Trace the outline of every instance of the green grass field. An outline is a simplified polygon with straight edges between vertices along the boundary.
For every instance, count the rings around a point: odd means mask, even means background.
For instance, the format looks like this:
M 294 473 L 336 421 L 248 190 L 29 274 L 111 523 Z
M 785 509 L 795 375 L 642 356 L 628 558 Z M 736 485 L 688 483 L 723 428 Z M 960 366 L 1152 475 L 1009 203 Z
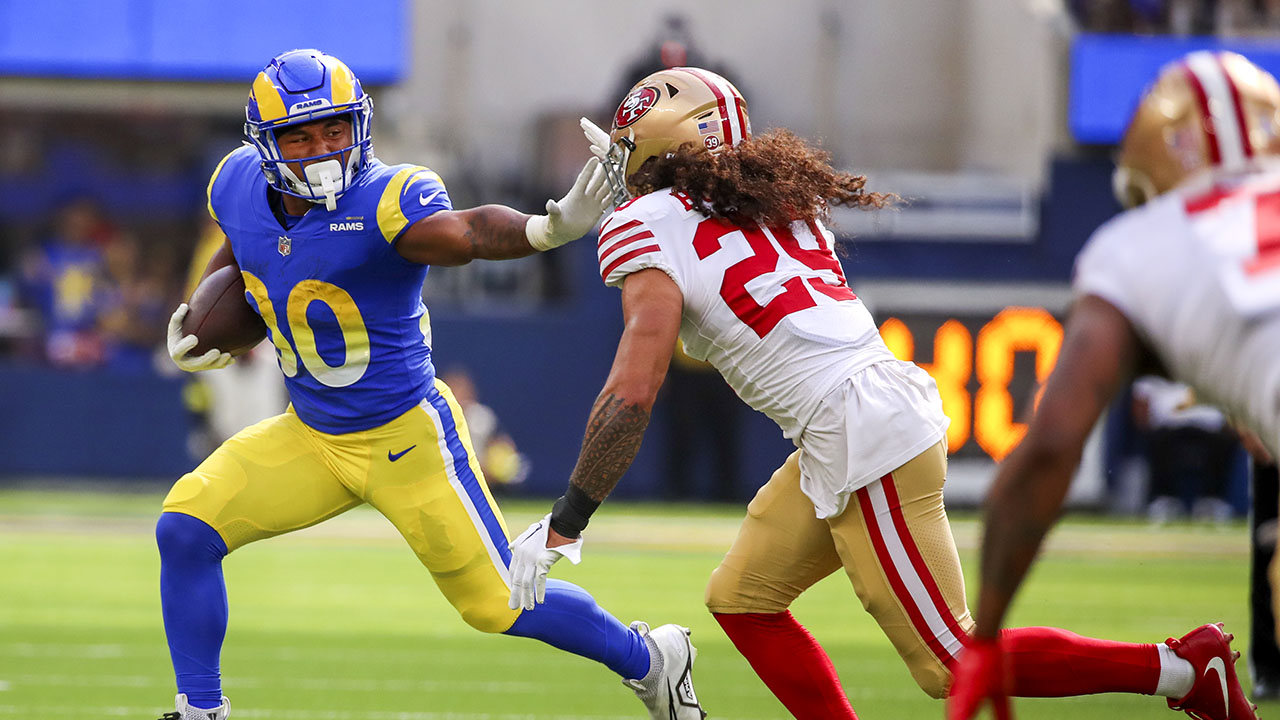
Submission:
M 362 507 L 321 526 L 239 550 L 225 562 L 232 618 L 223 658 L 224 689 L 233 702 L 233 720 L 577 720 L 645 717 L 642 707 L 608 670 L 528 640 L 478 634 L 459 619 L 385 520 Z M 151 535 L 160 493 L 33 492 L 0 490 L 0 720 L 55 720 L 114 717 L 151 719 L 172 708 L 173 682 L 160 618 L 157 555 Z M 1243 523 L 1223 529 L 1185 526 L 1156 530 L 1142 524 L 1079 519 L 1063 524 L 1015 609 L 1014 623 L 1058 625 L 1086 634 L 1131 641 L 1156 642 L 1207 621 L 1224 621 L 1243 652 L 1247 625 L 1247 535 Z M 743 509 L 610 503 L 593 523 L 581 566 L 557 565 L 553 575 L 584 585 L 620 619 L 688 624 L 700 653 L 695 669 L 696 689 L 713 719 L 738 720 L 788 717 L 729 643 L 701 603 L 705 581 L 733 537 Z M 885 638 L 861 608 L 846 579 L 837 574 L 802 596 L 793 611 L 827 647 L 862 720 L 942 717 L 942 704 L 920 693 Z M 1158 698 L 1108 695 L 1073 699 L 1016 701 L 1021 718 L 1174 718 Z M 972 515 L 953 518 L 972 588 L 977 527 Z M 546 503 L 503 503 L 509 528 L 521 529 L 546 510 Z M 1280 704 L 1260 709 L 1274 718 Z

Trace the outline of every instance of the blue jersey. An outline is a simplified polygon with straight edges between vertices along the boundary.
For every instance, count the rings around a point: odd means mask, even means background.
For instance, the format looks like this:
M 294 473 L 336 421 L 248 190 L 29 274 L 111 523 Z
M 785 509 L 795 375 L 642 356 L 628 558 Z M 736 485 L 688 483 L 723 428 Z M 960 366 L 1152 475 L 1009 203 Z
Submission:
M 434 172 L 416 165 L 388 166 L 374 159 L 331 211 L 317 204 L 286 230 L 272 211 L 258 151 L 246 145 L 229 154 L 215 170 L 209 186 L 209 209 L 228 237 L 245 281 L 247 299 L 265 320 L 296 413 L 309 427 L 335 434 L 365 430 L 387 423 L 421 402 L 434 381 L 426 311 L 420 294 L 428 267 L 402 258 L 393 246 L 410 224 L 452 206 L 441 180 Z
M 106 289 L 104 278 L 106 272 L 104 254 L 96 246 L 68 244 L 56 240 L 43 246 L 40 250 L 38 259 L 40 268 L 36 275 L 29 279 L 29 292 L 41 312 L 47 333 L 94 331 L 103 308 Z

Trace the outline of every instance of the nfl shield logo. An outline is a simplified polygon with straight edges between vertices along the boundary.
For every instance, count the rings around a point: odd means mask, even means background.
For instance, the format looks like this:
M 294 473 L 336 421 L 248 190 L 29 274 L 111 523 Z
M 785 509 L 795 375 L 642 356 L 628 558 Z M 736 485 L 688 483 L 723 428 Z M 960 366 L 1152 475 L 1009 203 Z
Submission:
M 290 255 L 292 242 L 290 237 L 286 236 L 279 236 L 278 241 L 278 251 L 282 257 Z

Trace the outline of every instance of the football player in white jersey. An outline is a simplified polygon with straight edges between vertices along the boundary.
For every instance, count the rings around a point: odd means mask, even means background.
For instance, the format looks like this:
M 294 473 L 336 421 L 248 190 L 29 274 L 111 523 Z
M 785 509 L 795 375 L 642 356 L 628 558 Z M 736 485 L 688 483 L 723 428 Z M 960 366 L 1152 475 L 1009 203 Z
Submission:
M 786 708 L 797 718 L 830 720 L 856 718 L 827 654 L 787 610 L 797 595 L 843 567 L 862 603 L 889 637 L 923 691 L 944 697 L 972 622 L 966 605 L 962 574 L 943 503 L 946 421 L 935 384 L 922 369 L 893 358 L 868 312 L 848 286 L 824 221 L 831 206 L 882 207 L 894 198 L 865 190 L 865 177 L 835 171 L 824 156 L 784 129 L 752 137 L 745 102 L 726 79 L 698 68 L 672 68 L 644 78 L 621 102 L 610 135 L 584 122 L 593 150 L 610 168 L 619 208 L 605 221 L 597 244 L 602 281 L 621 288 L 625 326 L 613 367 L 589 418 L 582 450 L 565 496 L 513 544 L 512 605 L 531 607 L 538 601 L 548 568 L 562 555 L 578 560 L 583 527 L 632 462 L 678 336 L 690 356 L 712 362 L 744 401 L 773 419 L 797 447 L 754 498 L 734 544 L 710 580 L 705 602 L 726 633 Z M 1018 659 L 1013 688 L 1017 694 L 1048 697 L 1120 690 L 1182 698 L 1196 670 L 1186 660 L 1159 647 L 1094 640 L 1048 627 L 1009 631 Z M 679 707 L 696 707 L 691 695 Z
M 1001 464 L 988 500 L 976 632 L 958 671 L 948 717 L 970 718 L 988 698 L 999 708 L 1005 706 L 1002 651 L 1008 651 L 999 629 L 1012 597 L 1057 515 L 1089 432 L 1107 405 L 1135 374 L 1152 370 L 1193 386 L 1200 401 L 1216 404 L 1259 438 L 1273 456 L 1280 450 L 1280 170 L 1266 160 L 1280 150 L 1280 87 L 1272 77 L 1236 53 L 1195 52 L 1165 67 L 1142 99 L 1123 138 L 1115 178 L 1117 197 L 1130 209 L 1098 229 L 1078 256 L 1073 284 L 1076 296 L 1058 360 L 1024 440 Z M 1253 717 L 1251 707 L 1239 688 L 1226 636 L 1218 625 L 1197 631 L 1220 646 L 1197 671 L 1198 680 L 1186 699 L 1169 701 L 1172 708 L 1200 709 L 1195 717 Z

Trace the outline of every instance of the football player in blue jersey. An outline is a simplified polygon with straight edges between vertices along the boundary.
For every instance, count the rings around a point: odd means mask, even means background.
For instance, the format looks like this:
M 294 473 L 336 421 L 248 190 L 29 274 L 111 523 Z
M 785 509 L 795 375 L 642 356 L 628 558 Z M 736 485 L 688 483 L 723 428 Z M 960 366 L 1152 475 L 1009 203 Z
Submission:
M 209 210 L 228 238 L 204 274 L 236 263 L 244 280 L 247 298 L 264 320 L 293 402 L 286 412 L 239 432 L 172 487 L 157 526 L 163 618 L 179 693 L 167 720 L 225 720 L 231 709 L 221 690 L 219 659 L 229 612 L 220 562 L 228 553 L 254 541 L 313 525 L 367 501 L 389 519 L 405 538 L 463 620 L 480 631 L 533 638 L 605 664 L 635 689 L 654 717 L 668 717 L 656 689 L 687 670 L 692 649 L 641 623 L 624 626 L 575 585 L 553 581 L 546 588 L 546 604 L 532 611 L 509 607 L 511 555 L 505 523 L 484 482 L 461 411 L 448 387 L 435 378 L 421 288 L 429 266 L 523 257 L 564 244 L 591 230 L 608 204 L 609 187 L 598 161 L 590 160 L 567 195 L 533 217 L 496 204 L 456 212 L 439 176 L 423 166 L 383 164 L 373 156 L 370 128 L 373 103 L 344 62 L 316 50 L 294 50 L 274 58 L 253 83 L 247 106 L 246 143 L 222 159 L 209 184 Z M 187 306 L 182 304 L 169 322 L 169 352 L 177 366 L 191 372 L 225 366 L 232 357 L 218 348 L 193 357 L 198 338 L 181 332 Z

